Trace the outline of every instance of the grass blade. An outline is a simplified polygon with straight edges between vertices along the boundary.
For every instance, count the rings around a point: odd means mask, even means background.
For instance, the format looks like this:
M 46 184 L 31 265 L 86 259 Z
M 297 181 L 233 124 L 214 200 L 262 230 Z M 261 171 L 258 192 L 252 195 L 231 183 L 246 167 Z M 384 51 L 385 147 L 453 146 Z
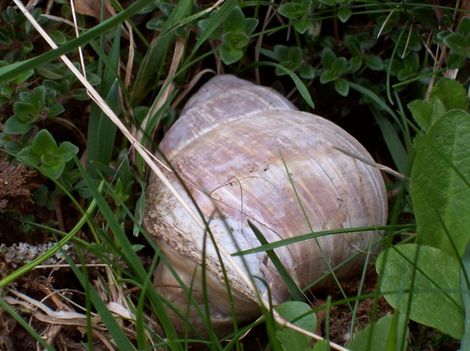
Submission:
M 183 0 L 177 2 L 175 7 L 162 29 L 162 34 L 152 43 L 143 60 L 135 79 L 136 83 L 133 88 L 132 95 L 133 104 L 137 104 L 146 94 L 147 85 L 151 81 L 158 81 L 160 73 L 165 71 L 162 67 L 164 63 L 164 59 L 170 46 L 175 40 L 175 36 L 174 31 L 168 31 L 179 21 L 190 14 L 192 7 L 192 1 L 188 0 Z
M 284 266 L 274 251 L 275 250 L 267 250 L 266 253 L 280 275 L 287 287 L 290 293 L 295 300 L 300 301 L 304 301 L 305 299 L 303 293 Z M 248 224 L 257 238 L 259 242 L 263 245 L 269 244 L 268 242 L 260 231 L 252 222 L 248 220 Z
M 0 298 L 0 309 L 7 312 L 33 337 L 37 340 L 40 345 L 49 351 L 55 351 L 55 348 L 50 345 L 38 334 L 34 328 L 32 328 L 30 324 L 26 321 L 2 298 Z

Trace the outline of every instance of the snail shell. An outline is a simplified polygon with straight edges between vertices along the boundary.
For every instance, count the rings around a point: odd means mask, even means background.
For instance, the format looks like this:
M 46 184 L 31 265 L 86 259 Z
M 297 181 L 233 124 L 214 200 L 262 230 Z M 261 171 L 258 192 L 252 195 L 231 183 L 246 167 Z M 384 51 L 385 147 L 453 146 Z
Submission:
M 204 288 L 201 282 L 201 266 L 204 259 L 206 286 L 212 323 L 217 330 L 225 330 L 232 325 L 232 312 L 218 254 L 222 257 L 223 266 L 229 281 L 236 317 L 241 321 L 255 318 L 258 313 L 256 293 L 243 276 L 251 275 L 260 294 L 265 297 L 269 291 L 275 304 L 288 298 L 288 291 L 279 274 L 265 252 L 236 257 L 229 255 L 235 252 L 256 247 L 261 245 L 247 223 L 251 221 L 263 234 L 267 241 L 271 242 L 315 231 L 343 228 L 384 225 L 386 221 L 387 201 L 383 178 L 378 170 L 338 150 L 343 150 L 373 162 L 372 158 L 359 142 L 338 126 L 319 116 L 299 111 L 285 98 L 275 91 L 229 75 L 222 75 L 211 79 L 188 101 L 180 117 L 166 134 L 159 148 L 183 182 L 168 172 L 171 182 L 189 206 L 197 213 L 196 204 L 207 222 L 213 237 L 212 241 L 205 227 L 196 222 L 157 177 L 151 177 L 148 190 L 144 225 L 155 238 L 181 280 L 189 287 L 193 301 L 188 309 L 188 297 L 165 264 L 160 264 L 155 274 L 154 285 L 162 295 L 177 306 L 194 327 L 205 328 L 193 304 L 204 304 Z M 371 241 L 378 239 L 377 233 L 370 231 L 325 236 L 278 248 L 274 251 L 299 287 L 306 286 L 352 255 L 367 249 Z M 339 274 L 348 275 L 355 273 L 362 263 L 360 259 L 347 265 Z M 170 315 L 176 322 L 179 318 L 170 311 Z

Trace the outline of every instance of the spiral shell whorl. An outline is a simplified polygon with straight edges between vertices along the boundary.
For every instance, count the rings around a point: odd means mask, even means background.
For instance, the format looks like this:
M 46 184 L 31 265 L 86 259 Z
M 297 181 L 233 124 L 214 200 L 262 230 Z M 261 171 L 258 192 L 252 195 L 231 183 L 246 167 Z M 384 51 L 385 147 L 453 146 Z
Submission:
M 382 225 L 386 223 L 387 201 L 384 183 L 378 170 L 339 151 L 344 150 L 372 161 L 371 157 L 359 142 L 339 127 L 322 117 L 298 111 L 290 102 L 272 89 L 258 86 L 231 76 L 219 76 L 210 80 L 187 103 L 180 118 L 168 132 L 160 145 L 161 150 L 184 182 L 189 192 L 208 222 L 217 243 L 228 255 L 223 257 L 225 269 L 230 280 L 239 320 L 256 317 L 255 294 L 237 273 L 240 269 L 265 280 L 275 302 L 280 302 L 288 296 L 288 291 L 274 266 L 263 252 L 236 258 L 229 256 L 234 252 L 259 246 L 258 240 L 247 224 L 248 219 L 257 226 L 269 242 L 285 239 L 306 233 L 332 229 Z M 151 178 L 144 222 L 146 227 L 155 237 L 185 282 L 191 283 L 194 271 L 200 268 L 204 244 L 207 251 L 206 265 L 211 317 L 220 323 L 221 328 L 230 326 L 230 309 L 214 245 L 208 240 L 204 240 L 206 230 L 196 225 L 158 179 Z M 296 282 L 304 287 L 359 250 L 366 250 L 370 242 L 378 237 L 374 231 L 327 236 L 275 249 L 276 253 Z M 180 290 L 167 287 L 177 284 L 165 268 L 160 267 L 155 277 L 155 284 L 160 291 L 177 304 L 185 304 Z M 168 175 L 187 203 L 193 204 L 175 176 Z M 259 283 L 258 288 L 262 294 L 267 294 L 266 285 Z M 196 324 L 199 320 L 193 311 L 189 318 Z M 194 291 L 196 298 L 201 288 L 198 284 Z M 354 273 L 354 263 L 350 267 Z

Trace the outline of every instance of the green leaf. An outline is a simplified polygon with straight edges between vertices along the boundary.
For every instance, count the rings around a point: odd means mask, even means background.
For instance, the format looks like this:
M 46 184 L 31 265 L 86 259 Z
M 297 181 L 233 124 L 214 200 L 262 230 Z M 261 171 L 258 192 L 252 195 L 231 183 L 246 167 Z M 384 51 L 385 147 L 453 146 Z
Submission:
M 341 22 L 344 23 L 348 21 L 352 14 L 351 8 L 349 7 L 342 7 L 338 10 L 337 15 L 338 17 Z
M 7 119 L 3 127 L 3 133 L 11 135 L 19 135 L 24 134 L 30 130 L 33 126 L 33 124 L 26 122 L 21 121 L 16 115 L 13 116 Z
M 308 9 L 308 5 L 307 2 L 289 2 L 281 5 L 278 9 L 278 13 L 285 17 L 290 19 L 292 20 L 297 19 L 303 17 L 306 13 Z
M 402 350 L 401 346 L 404 341 L 405 347 L 402 349 L 406 349 L 406 341 L 408 334 L 406 319 L 403 314 L 387 315 L 374 322 L 372 322 L 364 329 L 360 330 L 354 338 L 352 342 L 347 345 L 347 348 L 352 351 L 373 351 L 377 350 L 398 351 Z
M 468 99 L 465 89 L 461 83 L 452 79 L 448 78 L 441 78 L 433 88 L 430 96 L 432 100 L 433 99 L 438 98 L 443 102 L 445 106 L 448 110 L 453 109 L 459 109 L 466 110 L 469 108 Z
M 408 107 L 412 113 L 414 118 L 418 123 L 423 130 L 426 131 L 438 120 L 448 111 L 440 99 L 436 99 L 431 102 L 427 102 L 420 100 L 415 100 L 408 104 Z
M 361 56 L 360 43 L 359 39 L 355 36 L 353 35 L 347 34 L 344 39 L 344 43 L 350 52 L 353 56 Z
M 411 174 L 411 181 L 410 188 L 418 230 L 418 242 L 440 248 L 447 253 L 454 255 L 461 256 L 470 237 L 470 200 L 470 159 L 468 155 L 468 147 L 470 143 L 470 117 L 468 113 L 460 110 L 451 110 L 441 117 L 430 129 L 427 135 L 422 136 L 417 146 L 415 159 Z
M 47 129 L 43 129 L 37 133 L 32 143 L 32 151 L 37 155 L 42 155 L 50 153 L 55 154 L 58 148 L 56 143 L 52 135 L 51 135 Z
M 365 55 L 364 58 L 364 60 L 368 68 L 375 71 L 380 71 L 384 69 L 384 65 L 383 61 L 381 57 L 377 55 Z
M 259 22 L 258 19 L 254 18 L 246 18 L 245 23 L 246 27 L 246 31 L 245 31 L 247 35 L 251 35 L 255 30 Z
M 17 119 L 23 122 L 28 123 L 33 123 L 36 119 L 40 111 L 41 110 L 37 108 L 37 106 L 29 102 L 19 101 L 18 101 L 13 104 L 13 112 L 14 112 Z
M 349 92 L 349 84 L 347 80 L 343 79 L 339 79 L 334 82 L 335 86 L 335 90 L 341 95 L 343 96 L 347 96 Z
M 296 46 L 291 46 L 291 47 L 283 45 L 276 45 L 273 50 L 280 64 L 281 65 L 289 70 L 294 71 L 297 69 L 302 62 L 303 57 L 302 56 L 302 51 L 300 47 Z M 281 76 L 288 73 L 281 69 L 276 69 L 276 75 Z
M 352 56 L 348 61 L 348 69 L 350 73 L 354 73 L 356 72 L 361 68 L 363 61 L 361 56 Z
M 448 55 L 446 59 L 446 61 L 448 68 L 453 69 L 457 69 L 461 68 L 465 65 L 466 61 L 466 56 L 458 53 L 454 52 L 451 51 Z
M 310 306 L 305 303 L 297 301 L 288 301 L 275 307 L 276 311 L 287 320 L 300 327 L 308 331 L 314 332 L 316 328 L 316 317 Z M 276 332 L 276 335 L 282 346 L 283 350 L 288 351 L 304 351 L 309 349 L 311 338 L 285 327 Z
M 294 25 L 294 28 L 298 33 L 303 34 L 311 27 L 311 21 L 307 18 L 303 18 L 294 22 L 293 27 Z
M 470 36 L 465 36 L 464 34 L 457 32 L 453 32 L 455 33 L 451 33 L 444 38 L 444 43 L 452 50 L 459 54 L 463 55 L 467 55 L 469 54 L 470 42 Z
M 243 32 L 239 32 L 231 31 L 223 34 L 222 38 L 223 46 L 225 46 L 233 49 L 237 49 L 239 50 L 245 48 L 249 41 L 249 39 L 248 35 Z
M 470 350 L 470 243 L 468 243 L 464 254 L 462 258 L 462 262 L 464 270 L 462 270 L 461 279 L 461 289 L 462 299 L 464 306 L 465 313 L 464 322 L 464 335 L 461 342 L 461 349 L 459 350 L 465 351 Z
M 321 340 L 317 342 L 316 342 L 314 346 L 312 351 L 329 351 L 331 350 L 329 342 L 326 340 Z
M 321 84 L 325 84 L 329 82 L 334 81 L 339 78 L 338 74 L 334 70 L 328 69 L 327 68 L 320 76 L 320 82 Z
M 220 50 L 221 58 L 224 63 L 224 64 L 229 65 L 238 61 L 243 57 L 243 52 L 242 50 L 227 46 L 220 46 Z
M 301 78 L 306 79 L 313 79 L 315 76 L 315 70 L 312 65 L 305 65 L 298 70 L 298 72 Z
M 224 31 L 227 32 L 241 32 L 246 33 L 246 31 L 245 16 L 240 8 L 241 7 L 235 6 L 232 10 L 230 14 L 225 21 L 223 27 L 224 25 Z
M 409 55 L 403 60 L 403 61 L 399 70 L 398 71 L 397 78 L 401 81 L 408 79 L 417 75 L 420 66 L 419 61 L 419 56 L 417 53 L 413 53 Z
M 71 143 L 67 141 L 61 143 L 58 149 L 57 154 L 65 161 L 69 161 L 73 159 L 73 156 L 77 154 L 79 150 L 78 147 Z
M 336 57 L 335 53 L 330 49 L 331 48 L 325 47 L 322 52 L 321 58 L 321 62 L 323 66 L 323 67 L 327 69 L 332 67 L 334 61 L 335 61 Z
M 392 247 L 379 254 L 376 264 L 376 270 L 380 275 L 380 289 L 388 303 L 393 307 L 403 313 L 407 312 L 409 307 L 409 318 L 417 322 L 437 329 L 457 339 L 462 338 L 464 327 L 464 311 L 460 291 L 460 267 L 459 260 L 434 247 L 415 244 L 405 244 Z
M 341 75 L 347 72 L 348 68 L 348 64 L 346 58 L 344 57 L 338 57 L 334 59 L 332 65 L 331 64 L 331 69 L 338 73 L 340 75 Z
M 30 146 L 22 149 L 17 155 L 18 159 L 22 160 L 22 161 L 32 165 L 38 165 L 39 161 L 39 160 L 38 156 L 34 154 Z
M 463 34 L 467 36 L 468 35 L 470 35 L 470 17 L 463 17 L 459 26 L 459 31 Z

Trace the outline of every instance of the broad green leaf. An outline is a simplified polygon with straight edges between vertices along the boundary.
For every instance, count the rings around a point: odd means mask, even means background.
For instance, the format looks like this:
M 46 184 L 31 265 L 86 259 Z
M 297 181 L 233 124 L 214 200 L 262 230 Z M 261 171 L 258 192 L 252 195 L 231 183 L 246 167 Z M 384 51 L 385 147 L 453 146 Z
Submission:
M 451 110 L 442 116 L 430 129 L 427 135 L 423 135 L 417 146 L 415 160 L 412 168 L 410 189 L 413 202 L 418 230 L 418 242 L 440 248 L 449 254 L 461 256 L 470 238 L 470 161 L 468 148 L 470 144 L 470 117 L 468 113 L 460 110 Z
M 470 243 L 468 243 L 464 254 L 462 258 L 463 268 L 461 276 L 461 287 L 462 299 L 464 306 L 465 313 L 464 324 L 464 335 L 461 342 L 461 351 L 465 351 L 470 350 Z
M 460 265 L 458 259 L 436 248 L 428 246 L 415 244 L 405 244 L 392 247 L 379 254 L 376 264 L 376 270 L 380 275 L 380 289 L 389 304 L 402 313 L 406 313 L 409 307 L 409 318 L 421 324 L 435 328 L 457 339 L 462 337 L 464 329 L 464 310 L 460 290 Z
M 397 315 L 387 315 L 374 322 L 370 323 L 365 329 L 359 331 L 351 343 L 347 344 L 347 348 L 352 351 L 374 351 L 378 350 L 397 351 L 406 350 L 406 339 L 408 335 L 408 330 L 406 320 L 403 314 Z M 402 343 L 404 347 L 402 350 Z
M 453 109 L 458 109 L 467 110 L 469 106 L 468 103 L 468 98 L 464 87 L 459 82 L 448 78 L 440 79 L 433 89 L 430 96 L 432 100 L 438 98 L 440 99 L 448 110 Z
M 331 350 L 329 342 L 326 340 L 323 340 L 316 342 L 314 346 L 312 351 L 329 351 Z
M 468 17 L 463 17 L 459 26 L 459 30 L 462 34 L 467 35 L 469 35 L 470 33 L 470 18 Z
M 423 130 L 426 131 L 438 120 L 448 111 L 440 99 L 435 99 L 434 101 L 430 102 L 419 100 L 415 100 L 408 104 L 408 107 L 412 113 L 414 118 L 418 123 Z
M 305 303 L 297 301 L 287 301 L 275 308 L 278 313 L 287 320 L 300 327 L 308 331 L 314 332 L 316 328 L 316 316 L 309 305 Z M 305 351 L 309 349 L 311 338 L 286 327 L 284 327 L 277 331 L 276 335 L 282 346 L 283 350 L 288 351 Z

